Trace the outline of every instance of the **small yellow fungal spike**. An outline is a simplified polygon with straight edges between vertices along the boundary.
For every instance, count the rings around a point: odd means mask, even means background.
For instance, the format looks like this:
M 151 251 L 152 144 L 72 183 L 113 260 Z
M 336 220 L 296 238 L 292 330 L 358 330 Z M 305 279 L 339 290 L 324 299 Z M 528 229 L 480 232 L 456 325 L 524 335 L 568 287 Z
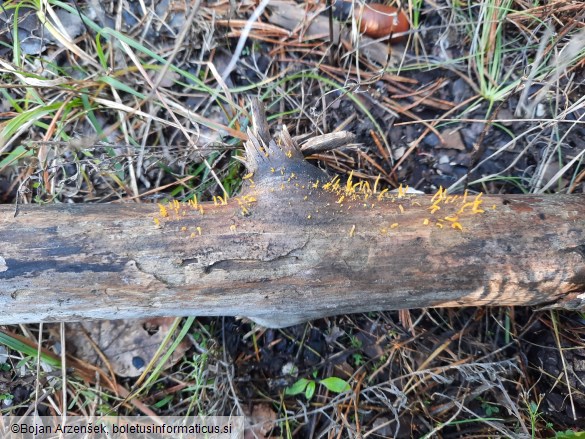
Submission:
M 345 191 L 348 193 L 354 192 L 353 186 L 352 183 L 353 173 L 353 169 L 350 173 L 350 174 L 346 183 L 346 186 Z
M 436 212 L 436 211 L 440 209 L 440 206 L 436 205 L 438 204 L 434 204 L 428 209 L 430 209 L 430 213 L 432 214 Z
M 473 207 L 473 203 L 469 202 L 465 202 L 467 203 L 464 203 L 457 213 L 458 215 L 464 212 L 465 208 L 468 207 Z
M 190 234 L 190 238 L 195 238 L 196 236 L 196 235 L 194 232 Z
M 160 214 L 163 218 L 168 217 L 168 212 L 167 208 L 163 205 L 159 203 L 158 204 L 160 212 Z
M 288 151 L 287 150 L 286 155 L 289 159 L 292 158 L 292 151 Z
M 443 223 L 442 225 L 439 221 L 438 223 L 437 221 L 436 226 L 442 229 L 443 227 Z
M 153 218 L 154 224 L 158 227 L 160 227 L 160 220 L 157 218 Z
M 452 224 L 452 228 L 462 231 L 463 230 L 462 225 L 458 222 L 453 222 Z
M 249 173 L 245 175 L 241 178 L 244 180 L 250 179 L 253 175 L 253 173 Z M 274 169 L 273 167 L 272 170 Z
M 200 226 L 197 226 L 196 229 L 199 235 L 201 236 L 202 234 L 202 230 Z
M 182 228 L 181 226 L 181 231 L 186 231 L 187 229 L 187 227 L 183 226 Z
M 232 224 L 230 227 L 230 231 L 235 232 L 236 230 L 236 225 Z
M 433 196 L 431 199 L 431 201 L 434 205 L 435 201 L 440 201 L 442 197 L 443 193 L 443 189 L 441 185 L 438 190 Z
M 400 198 L 404 197 L 405 193 L 402 185 L 401 183 L 398 188 L 398 193 L 397 197 Z
M 307 215 L 307 219 L 311 219 L 311 215 L 309 215 L 311 214 Z
M 355 232 L 356 226 L 354 225 L 353 224 L 351 230 L 350 228 L 349 236 L 351 237 L 355 236 Z
M 423 221 L 424 226 L 425 225 L 428 225 L 429 223 L 429 219 L 425 218 Z
M 384 197 L 386 192 L 388 192 L 388 188 L 384 188 L 386 189 L 382 190 L 378 196 L 378 201 L 381 201 Z
M 394 229 L 398 227 L 399 225 L 398 223 L 394 223 L 389 227 L 392 229 Z
M 381 176 L 379 173 L 376 179 L 374 184 L 373 193 L 376 193 L 377 191 L 377 189 Z
M 399 208 L 402 214 L 403 212 L 404 214 L 405 209 L 404 208 L 401 204 L 399 204 Z

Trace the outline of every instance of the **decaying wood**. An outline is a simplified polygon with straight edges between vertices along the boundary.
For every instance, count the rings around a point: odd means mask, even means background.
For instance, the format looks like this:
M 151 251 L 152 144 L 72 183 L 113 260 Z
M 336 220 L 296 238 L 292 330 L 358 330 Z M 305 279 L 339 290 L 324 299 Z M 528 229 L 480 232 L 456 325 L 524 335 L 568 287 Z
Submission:
M 424 196 L 352 193 L 356 183 L 322 186 L 328 180 L 320 170 L 308 164 L 294 144 L 282 140 L 279 147 L 265 131 L 250 133 L 247 145 L 248 165 L 253 173 L 243 194 L 224 203 L 222 197 L 203 205 L 171 203 L 162 208 L 152 204 L 135 204 L 22 206 L 15 218 L 13 206 L 0 206 L 0 324 L 49 321 L 195 315 L 243 315 L 269 327 L 285 326 L 335 314 L 436 306 L 501 305 L 536 305 L 581 309 L 585 306 L 585 199 L 583 195 L 527 196 L 469 196 L 467 200 L 444 195 Z

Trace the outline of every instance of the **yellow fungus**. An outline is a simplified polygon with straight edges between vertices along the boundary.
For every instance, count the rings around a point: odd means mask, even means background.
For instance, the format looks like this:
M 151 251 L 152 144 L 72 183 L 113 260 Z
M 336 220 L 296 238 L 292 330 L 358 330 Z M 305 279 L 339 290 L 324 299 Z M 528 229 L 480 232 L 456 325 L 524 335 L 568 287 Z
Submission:
M 394 223 L 389 227 L 392 229 L 394 229 L 398 227 L 399 225 L 398 223 Z
M 236 230 L 236 225 L 232 224 L 230 227 L 230 231 L 235 232 Z
M 190 234 L 191 239 L 192 238 L 195 238 L 196 236 L 196 235 L 194 232 Z
M 349 236 L 352 237 L 356 234 L 355 233 L 356 226 L 354 225 L 353 224 L 351 230 L 350 228 Z
M 202 230 L 200 226 L 197 226 L 196 229 L 199 235 L 201 236 L 202 234 Z
M 153 220 L 156 226 L 159 227 L 160 227 L 160 220 L 157 218 L 153 218 Z
M 401 183 L 398 188 L 398 198 L 400 198 L 404 197 L 405 193 L 402 185 Z
M 440 208 L 437 204 L 433 204 L 429 209 L 430 209 L 430 213 L 432 214 L 436 212 L 436 211 L 440 209 Z
M 442 229 L 443 227 L 443 223 L 442 225 L 439 221 L 438 223 L 437 221 L 436 226 Z
M 292 150 L 291 152 L 290 150 L 286 152 L 286 155 L 289 159 L 292 158 Z
M 353 174 L 353 169 L 350 173 L 350 174 L 346 183 L 346 187 L 345 189 L 347 193 L 351 193 L 353 190 L 352 182 Z
M 386 187 L 384 190 L 382 190 L 378 196 L 378 200 L 380 201 L 384 198 L 384 194 L 389 191 L 388 190 Z
M 462 231 L 463 230 L 462 225 L 458 222 L 453 222 L 452 224 L 452 228 Z
M 183 226 L 182 228 L 181 226 L 181 231 L 186 231 L 187 229 L 187 227 Z
M 311 215 L 309 215 L 311 214 L 307 215 L 307 219 L 311 219 Z
M 423 221 L 424 226 L 425 225 L 428 225 L 429 223 L 429 219 L 426 219 L 426 217 Z
M 403 212 L 404 214 L 404 207 L 400 204 L 399 203 L 399 208 L 402 214 Z
M 253 175 L 253 173 L 249 173 L 245 175 L 241 178 L 244 180 L 251 178 Z M 272 169 L 274 169 L 273 167 Z
M 373 193 L 376 193 L 377 191 L 377 187 L 379 183 L 381 176 L 379 173 L 376 179 L 374 184 Z
M 163 205 L 159 203 L 158 204 L 160 212 L 160 214 L 163 218 L 168 216 L 168 212 L 167 208 Z
M 435 201 L 440 201 L 442 198 L 443 193 L 443 189 L 441 185 L 438 190 L 433 196 L 431 199 L 431 203 L 435 203 Z

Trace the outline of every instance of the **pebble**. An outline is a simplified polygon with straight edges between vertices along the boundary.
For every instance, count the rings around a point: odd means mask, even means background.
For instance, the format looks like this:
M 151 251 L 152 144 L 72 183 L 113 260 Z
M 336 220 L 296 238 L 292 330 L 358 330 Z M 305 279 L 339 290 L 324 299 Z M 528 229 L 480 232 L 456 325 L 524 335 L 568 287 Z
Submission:
M 427 145 L 431 147 L 435 147 L 439 145 L 439 140 L 437 136 L 433 133 L 429 133 L 428 135 L 424 137 L 423 142 Z

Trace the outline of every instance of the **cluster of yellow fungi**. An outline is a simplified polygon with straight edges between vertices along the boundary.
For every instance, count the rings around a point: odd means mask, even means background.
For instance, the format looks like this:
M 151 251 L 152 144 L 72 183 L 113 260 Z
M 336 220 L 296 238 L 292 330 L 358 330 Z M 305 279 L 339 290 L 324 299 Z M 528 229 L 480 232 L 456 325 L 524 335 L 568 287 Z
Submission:
M 380 230 L 381 234 L 386 235 L 389 231 L 400 226 L 399 217 L 406 212 L 407 207 L 414 206 L 421 207 L 422 198 L 410 192 L 408 186 L 400 185 L 394 192 L 386 188 L 378 192 L 380 176 L 375 181 L 372 187 L 368 181 L 361 180 L 354 183 L 353 171 L 345 183 L 337 176 L 323 183 L 318 180 L 303 184 L 296 174 L 285 175 L 284 168 L 279 168 L 282 179 L 280 185 L 270 188 L 271 192 L 288 189 L 291 182 L 298 189 L 308 191 L 303 200 L 315 199 L 315 190 L 326 192 L 335 196 L 336 202 L 326 203 L 326 207 L 337 206 L 335 210 L 351 209 L 356 207 L 373 208 L 380 204 L 394 203 L 396 207 L 396 215 L 397 221 Z M 446 190 L 440 187 L 430 200 L 430 205 L 426 208 L 430 216 L 423 219 L 423 225 L 429 225 L 442 229 L 447 226 L 459 231 L 463 231 L 463 226 L 459 219 L 464 216 L 484 213 L 482 193 L 471 197 L 466 189 L 463 195 L 449 195 Z M 185 217 L 189 211 L 204 215 L 204 206 L 193 199 L 184 204 L 174 200 L 165 205 L 159 204 L 159 215 L 153 219 L 156 226 L 161 228 L 163 219 L 177 220 Z M 253 191 L 233 199 L 238 203 L 242 216 L 248 216 L 252 205 L 257 201 Z M 190 237 L 201 236 L 203 232 L 199 226 L 189 228 L 182 226 L 181 231 L 190 233 Z M 213 197 L 213 205 L 218 206 L 227 205 L 227 195 Z M 251 188 L 255 187 L 251 173 L 242 178 L 247 181 Z M 357 226 L 353 225 L 348 232 L 350 237 L 355 236 Z M 233 223 L 230 227 L 230 232 L 236 232 L 237 226 Z M 310 212 L 306 217 L 309 221 L 313 216 Z M 276 169 L 272 168 L 271 173 L 277 173 Z M 320 210 L 316 209 L 314 214 L 318 214 Z
M 397 214 L 404 214 L 406 210 L 405 205 L 421 207 L 420 198 L 415 194 L 410 193 L 408 186 L 400 185 L 394 192 L 386 188 L 379 192 L 377 191 L 380 177 L 376 179 L 372 188 L 368 181 L 361 180 L 354 183 L 352 171 L 346 183 L 342 184 L 338 176 L 320 186 L 318 181 L 312 184 L 313 189 L 320 187 L 325 191 L 333 193 L 338 197 L 336 203 L 343 207 L 344 203 L 348 204 L 347 209 L 351 209 L 350 201 L 366 207 L 375 208 L 376 204 L 382 202 L 394 203 L 397 207 Z M 466 189 L 463 195 L 449 195 L 446 190 L 440 187 L 430 200 L 430 204 L 427 208 L 430 217 L 423 219 L 423 225 L 433 225 L 442 229 L 446 224 L 457 231 L 464 231 L 460 220 L 462 216 L 470 214 L 479 214 L 484 213 L 482 193 L 471 197 Z M 356 232 L 354 225 L 349 229 L 349 236 L 354 237 Z M 389 229 L 395 229 L 400 226 L 399 222 L 395 222 L 390 225 Z M 385 235 L 388 233 L 388 228 L 381 228 L 380 233 Z M 444 210 L 449 213 L 441 215 Z M 496 209 L 494 204 L 491 209 Z

